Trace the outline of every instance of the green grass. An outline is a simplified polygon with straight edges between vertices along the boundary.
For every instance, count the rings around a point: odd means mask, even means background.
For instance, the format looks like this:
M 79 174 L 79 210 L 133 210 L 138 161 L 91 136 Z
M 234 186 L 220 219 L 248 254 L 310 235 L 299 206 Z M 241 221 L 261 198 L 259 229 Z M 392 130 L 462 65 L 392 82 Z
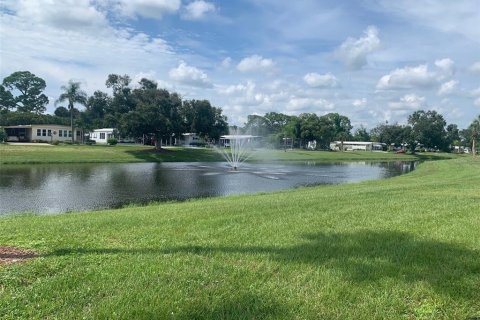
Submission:
M 213 149 L 199 148 L 198 149 L 177 147 L 164 149 L 164 152 L 155 152 L 152 147 L 144 146 L 109 146 L 61 145 L 57 146 L 13 145 L 0 144 L 0 164 L 25 164 L 48 163 L 74 163 L 101 162 L 105 163 L 122 162 L 137 162 L 190 161 L 222 161 L 222 156 Z M 440 153 L 424 153 L 417 155 L 409 155 L 381 152 L 330 152 L 295 150 L 285 152 L 281 150 L 258 150 L 251 159 L 251 161 L 261 161 L 265 160 L 286 161 L 360 161 L 404 160 L 427 159 L 442 159 L 455 157 L 459 155 Z
M 223 319 L 473 319 L 480 316 L 480 225 L 479 202 L 480 161 L 468 158 L 422 163 L 415 172 L 388 180 L 298 189 L 274 193 L 197 200 L 185 202 L 134 206 L 116 210 L 46 216 L 15 216 L 0 219 L 0 243 L 38 250 L 43 256 L 27 263 L 0 267 L 0 317 L 7 319 L 78 319 L 82 318 L 107 319 Z

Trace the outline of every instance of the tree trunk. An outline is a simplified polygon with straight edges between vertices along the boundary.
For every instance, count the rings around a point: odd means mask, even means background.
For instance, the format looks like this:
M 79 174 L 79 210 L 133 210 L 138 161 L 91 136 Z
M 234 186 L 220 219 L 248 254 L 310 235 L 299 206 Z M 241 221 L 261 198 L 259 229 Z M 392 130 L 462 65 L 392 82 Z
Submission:
M 73 105 L 71 105 L 69 106 L 70 110 L 70 120 L 71 124 L 72 144 L 74 143 L 74 136 L 75 138 L 73 123 Z
M 161 136 L 157 135 L 155 141 L 155 149 L 158 151 L 162 149 L 162 140 Z
M 476 155 L 476 138 L 475 138 L 473 139 L 472 140 L 472 152 L 474 158 Z

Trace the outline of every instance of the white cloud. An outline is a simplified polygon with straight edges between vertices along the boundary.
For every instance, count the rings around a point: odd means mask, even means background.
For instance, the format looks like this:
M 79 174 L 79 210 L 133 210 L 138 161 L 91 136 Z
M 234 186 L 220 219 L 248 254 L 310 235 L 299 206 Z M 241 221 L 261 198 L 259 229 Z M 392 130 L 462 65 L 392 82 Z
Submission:
M 319 99 L 306 97 L 304 98 L 292 97 L 288 102 L 286 107 L 288 111 L 305 112 L 310 112 L 325 111 L 334 109 L 335 105 L 331 102 L 325 99 Z
M 428 65 L 420 65 L 416 67 L 406 67 L 402 69 L 396 69 L 389 74 L 383 76 L 378 82 L 376 88 L 379 90 L 406 89 L 410 89 L 419 87 L 422 88 L 427 88 L 433 86 L 436 82 L 436 78 L 435 74 L 428 71 Z
M 480 10 L 478 10 L 478 2 L 474 0 L 448 1 L 418 0 L 414 1 L 410 0 L 376 0 L 371 8 L 381 8 L 404 18 L 410 22 L 413 21 L 418 24 L 427 26 L 441 31 L 463 36 L 478 43 L 480 42 L 480 29 L 477 22 L 480 21 Z
M 456 91 L 458 83 L 460 83 L 456 80 L 451 80 L 442 84 L 438 91 L 438 95 L 450 95 L 454 93 Z
M 160 19 L 167 14 L 171 14 L 176 13 L 179 9 L 181 5 L 181 0 L 120 0 L 121 9 L 122 13 L 128 16 L 132 17 L 139 16 L 147 18 Z
M 219 87 L 218 92 L 222 94 L 229 95 L 239 95 L 237 94 L 245 95 L 243 94 L 253 95 L 256 85 L 253 81 L 248 81 L 248 82 L 244 84 L 239 83 L 241 84 L 232 85 L 225 87 Z
M 208 77 L 204 72 L 197 68 L 192 66 L 187 65 L 184 61 L 181 61 L 177 68 L 174 68 L 169 71 L 169 77 L 173 80 L 179 83 L 195 87 L 200 87 L 209 88 L 213 86 Z
M 199 20 L 203 19 L 206 15 L 207 14 L 211 12 L 215 12 L 216 9 L 214 4 L 209 2 L 206 2 L 202 0 L 197 0 L 192 2 L 185 6 L 185 11 L 183 15 L 181 16 L 185 19 L 190 20 Z
M 39 0 L 35 1 L 23 0 L 7 3 L 9 9 L 14 11 L 18 17 L 35 24 L 43 24 L 62 29 L 67 30 L 82 28 L 91 28 L 99 26 L 103 26 L 107 24 L 107 20 L 104 14 L 98 10 L 91 4 L 89 0 Z
M 480 61 L 479 61 L 477 62 L 476 62 L 469 67 L 469 70 L 474 73 L 480 74 Z
M 442 71 L 444 75 L 449 77 L 454 75 L 455 72 L 454 61 L 449 58 L 443 58 L 445 59 L 437 60 L 435 61 L 435 65 L 442 70 Z
M 272 70 L 274 66 L 274 62 L 270 59 L 264 58 L 262 56 L 258 55 L 253 55 L 246 58 L 242 59 L 238 65 L 237 64 L 237 69 L 242 72 L 264 71 L 268 71 Z
M 309 73 L 304 76 L 304 80 L 309 86 L 313 87 L 326 88 L 330 88 L 337 87 L 338 85 L 338 80 L 335 76 L 330 73 L 325 74 L 321 75 L 317 73 Z
M 400 101 L 390 102 L 389 105 L 390 109 L 395 110 L 415 110 L 423 108 L 425 105 L 425 97 L 421 97 L 414 94 L 407 94 L 405 95 L 398 100 Z
M 336 56 L 349 68 L 354 69 L 359 69 L 366 65 L 367 65 L 367 55 L 380 47 L 380 40 L 378 36 L 378 29 L 373 26 L 369 26 L 364 32 L 365 36 L 357 39 L 353 38 L 349 38 L 343 42 L 336 52 Z

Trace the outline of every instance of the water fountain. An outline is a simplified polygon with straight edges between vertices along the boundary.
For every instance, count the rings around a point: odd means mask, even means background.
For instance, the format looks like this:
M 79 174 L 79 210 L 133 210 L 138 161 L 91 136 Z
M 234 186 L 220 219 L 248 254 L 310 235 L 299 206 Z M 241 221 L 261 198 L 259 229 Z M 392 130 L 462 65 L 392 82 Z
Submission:
M 246 161 L 253 155 L 254 151 L 254 141 L 257 136 L 239 134 L 238 130 L 234 130 L 231 134 L 227 135 L 221 137 L 220 142 L 220 147 L 216 149 L 220 152 L 232 170 L 237 171 L 242 164 Z

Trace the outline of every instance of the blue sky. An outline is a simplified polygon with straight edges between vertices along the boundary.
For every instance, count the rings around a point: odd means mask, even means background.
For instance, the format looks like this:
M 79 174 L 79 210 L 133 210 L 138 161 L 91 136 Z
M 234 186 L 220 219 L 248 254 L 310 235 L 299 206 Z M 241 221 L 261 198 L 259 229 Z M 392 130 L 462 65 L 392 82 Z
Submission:
M 71 79 L 81 81 L 83 89 L 91 94 L 96 90 L 108 91 L 104 84 L 109 73 L 128 74 L 137 82 L 143 77 L 157 81 L 161 87 L 180 93 L 186 99 L 209 99 L 213 105 L 223 108 L 231 124 L 243 125 L 248 114 L 263 114 L 273 111 L 296 115 L 306 111 L 322 115 L 329 112 L 337 112 L 348 116 L 355 126 L 363 125 L 370 128 L 386 121 L 404 124 L 409 114 L 417 110 L 435 110 L 443 114 L 448 123 L 455 123 L 464 129 L 480 112 L 480 4 L 477 0 L 440 1 L 428 0 L 287 1 L 279 0 L 208 1 L 194 0 L 1 0 L 0 5 L 0 74 L 2 78 L 17 70 L 29 70 L 47 81 L 46 93 L 51 101 L 47 112 L 52 112 L 61 87 Z

